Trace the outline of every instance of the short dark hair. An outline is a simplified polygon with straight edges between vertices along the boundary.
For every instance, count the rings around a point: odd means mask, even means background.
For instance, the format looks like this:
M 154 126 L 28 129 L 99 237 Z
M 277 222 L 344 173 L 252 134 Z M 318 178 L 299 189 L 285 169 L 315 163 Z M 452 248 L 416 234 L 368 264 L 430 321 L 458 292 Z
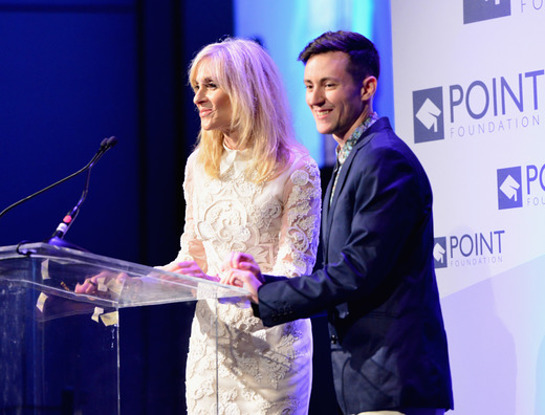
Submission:
M 324 33 L 309 43 L 299 55 L 298 60 L 302 61 L 305 65 L 312 56 L 319 54 L 330 52 L 339 51 L 347 53 L 349 57 L 349 63 L 347 70 L 352 76 L 355 82 L 359 83 L 369 76 L 373 76 L 378 79 L 380 72 L 380 60 L 378 52 L 373 43 L 364 36 L 356 32 L 342 31 L 333 32 L 329 31 Z

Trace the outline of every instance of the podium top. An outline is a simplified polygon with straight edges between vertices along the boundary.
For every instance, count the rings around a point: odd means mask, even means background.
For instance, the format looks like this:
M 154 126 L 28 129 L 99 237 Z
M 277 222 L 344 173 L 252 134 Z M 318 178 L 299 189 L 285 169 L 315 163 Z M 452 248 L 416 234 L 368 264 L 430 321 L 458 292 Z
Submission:
M 234 302 L 247 298 L 248 292 L 243 289 L 166 271 L 151 267 L 68 248 L 55 246 L 44 243 L 30 243 L 0 247 L 0 280 L 9 284 L 20 284 L 33 287 L 47 297 L 51 296 L 68 300 L 72 303 L 84 303 L 97 307 L 106 307 L 119 308 L 193 301 L 204 299 L 227 299 Z M 90 277 L 95 277 L 98 282 L 96 294 L 75 294 L 74 289 L 77 283 L 82 283 Z

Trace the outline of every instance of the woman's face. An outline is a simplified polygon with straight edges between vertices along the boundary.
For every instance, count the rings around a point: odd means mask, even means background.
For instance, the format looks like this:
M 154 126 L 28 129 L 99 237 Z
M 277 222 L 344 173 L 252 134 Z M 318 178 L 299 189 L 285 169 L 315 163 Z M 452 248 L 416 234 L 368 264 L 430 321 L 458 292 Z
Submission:
M 195 94 L 193 101 L 198 109 L 201 122 L 202 129 L 207 130 L 219 130 L 226 136 L 231 136 L 232 105 L 228 94 L 218 86 L 217 81 L 213 76 L 209 59 L 205 58 L 197 65 L 195 81 L 192 86 Z

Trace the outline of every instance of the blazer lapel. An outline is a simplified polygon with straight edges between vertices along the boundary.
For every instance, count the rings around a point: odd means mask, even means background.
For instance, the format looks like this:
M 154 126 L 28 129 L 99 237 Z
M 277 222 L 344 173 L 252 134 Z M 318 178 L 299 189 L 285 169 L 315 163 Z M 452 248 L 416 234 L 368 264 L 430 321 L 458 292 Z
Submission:
M 331 194 L 334 180 L 337 173 L 337 166 L 329 182 L 324 198 L 322 216 L 322 227 L 321 229 L 323 245 L 323 257 L 326 264 L 328 261 L 328 244 L 330 232 L 335 214 L 335 210 L 339 194 L 341 193 L 346 182 L 349 173 L 351 169 L 351 165 L 358 151 L 371 140 L 377 131 L 381 131 L 387 128 L 391 128 L 387 118 L 380 118 L 366 131 L 365 131 L 356 144 L 345 161 L 339 173 L 339 177 L 335 188 L 335 192 L 331 201 Z
M 328 212 L 326 225 L 328 234 L 331 228 L 334 215 L 334 211 L 337 203 L 338 197 L 346 180 L 347 173 L 350 169 L 350 165 L 353 159 L 356 148 L 354 148 L 350 153 L 349 157 L 345 161 L 342 166 L 342 167 L 338 173 L 339 175 L 333 196 L 333 198 L 331 201 Z M 331 197 L 331 193 L 332 189 L 327 188 L 329 189 L 327 202 L 328 204 Z M 334 178 L 330 182 L 330 188 L 332 185 Z
M 323 200 L 323 209 L 321 221 L 322 222 L 321 229 L 322 238 L 323 246 L 323 253 L 324 261 L 327 257 L 329 235 L 330 231 L 329 222 L 330 203 L 332 189 L 335 178 L 338 168 L 338 163 L 336 163 L 334 170 L 328 184 Z
M 324 201 L 324 205 L 327 206 L 327 210 L 323 216 L 322 221 L 322 227 L 323 231 L 326 236 L 326 240 L 324 241 L 326 244 L 332 224 L 335 210 L 340 193 L 341 193 L 346 182 L 351 169 L 351 165 L 357 153 L 363 146 L 369 142 L 374 135 L 372 126 L 369 130 L 364 133 L 352 150 L 340 169 L 339 176 L 331 202 L 329 205 L 334 177 L 331 179 L 326 193 L 326 197 Z M 326 251 L 327 253 L 327 247 L 325 247 Z

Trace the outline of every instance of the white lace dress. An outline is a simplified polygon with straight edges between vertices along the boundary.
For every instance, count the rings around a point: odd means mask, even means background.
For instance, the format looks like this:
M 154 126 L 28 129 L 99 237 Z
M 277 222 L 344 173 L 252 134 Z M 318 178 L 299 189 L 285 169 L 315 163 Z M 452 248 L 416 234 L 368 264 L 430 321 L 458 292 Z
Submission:
M 244 179 L 244 171 L 248 163 L 247 152 L 225 149 L 221 163 L 219 180 L 211 178 L 197 161 L 196 151 L 189 157 L 185 173 L 184 190 L 187 206 L 184 232 L 181 238 L 181 249 L 175 261 L 195 260 L 208 275 L 219 275 L 222 262 L 231 251 L 240 251 L 252 254 L 265 274 L 294 276 L 310 272 L 314 265 L 318 239 L 321 203 L 319 171 L 315 162 L 307 155 L 294 153 L 288 169 L 281 175 L 263 184 L 257 184 Z M 186 374 L 186 397 L 189 414 L 210 414 L 215 413 L 235 415 L 307 414 L 312 374 L 312 340 L 310 320 L 300 320 L 266 329 L 259 318 L 254 317 L 249 303 L 232 304 L 201 299 L 197 304 L 192 328 Z M 218 317 L 218 378 L 216 381 L 216 313 Z M 216 399 L 218 390 L 219 411 Z

